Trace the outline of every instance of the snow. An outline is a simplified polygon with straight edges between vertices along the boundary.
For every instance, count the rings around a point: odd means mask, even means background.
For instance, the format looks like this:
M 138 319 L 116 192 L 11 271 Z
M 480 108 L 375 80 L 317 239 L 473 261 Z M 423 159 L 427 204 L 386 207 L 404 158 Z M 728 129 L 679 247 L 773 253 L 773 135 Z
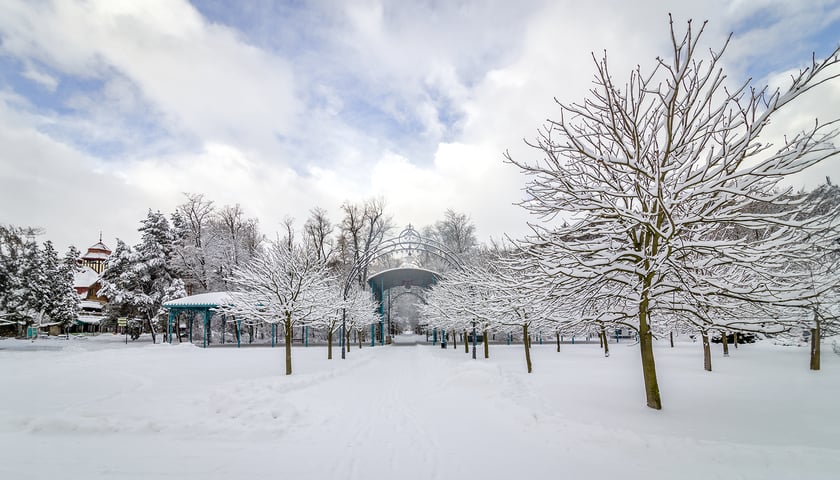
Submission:
M 808 372 L 808 350 L 765 343 L 741 346 L 726 359 L 715 349 L 713 373 L 704 372 L 699 343 L 657 344 L 656 356 L 664 409 L 658 412 L 645 408 L 637 346 L 611 345 L 611 357 L 604 358 L 596 344 L 563 345 L 559 354 L 553 344 L 533 345 L 534 374 L 525 373 L 522 345 L 491 345 L 491 359 L 472 360 L 460 346 L 456 349 L 411 344 L 422 337 L 399 338 L 398 346 L 353 348 L 345 360 L 326 361 L 326 347 L 294 347 L 295 375 L 283 376 L 283 348 L 200 348 L 190 345 L 151 345 L 146 337 L 126 345 L 122 336 L 105 335 L 64 340 L 0 340 L 0 478 L 31 479 L 177 478 L 182 479 L 340 478 L 359 479 L 532 478 L 834 479 L 840 469 L 840 423 L 836 418 L 836 403 L 840 395 L 840 357 L 825 348 L 822 372 Z
M 74 287 L 89 287 L 93 285 L 100 277 L 100 275 L 90 267 L 84 266 L 78 271 L 74 273 Z
M 218 306 L 231 303 L 230 292 L 209 292 L 207 293 L 197 294 L 170 301 L 164 302 L 163 307 L 183 306 L 203 306 L 207 307 Z
M 83 309 L 87 309 L 102 310 L 104 305 L 104 304 L 96 301 L 88 300 L 83 300 L 79 302 L 79 307 Z
M 111 251 L 105 244 L 100 241 L 88 248 L 88 250 L 89 254 L 91 250 L 95 251 L 99 250 L 97 251 L 111 252 Z
M 88 251 L 85 255 L 81 257 L 84 260 L 108 260 L 110 256 L 110 253 L 100 252 L 96 252 Z
M 93 324 L 97 325 L 103 321 L 107 319 L 107 317 L 100 315 L 87 315 L 80 314 L 78 317 L 78 322 L 86 324 Z

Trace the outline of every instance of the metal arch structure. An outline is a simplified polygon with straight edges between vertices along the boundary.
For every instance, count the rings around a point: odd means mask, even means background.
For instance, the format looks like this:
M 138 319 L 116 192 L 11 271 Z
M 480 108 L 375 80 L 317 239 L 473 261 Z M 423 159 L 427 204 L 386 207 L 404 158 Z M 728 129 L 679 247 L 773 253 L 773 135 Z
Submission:
M 385 255 L 400 252 L 404 252 L 410 255 L 415 252 L 423 252 L 438 257 L 454 268 L 463 269 L 464 265 L 460 258 L 446 246 L 436 240 L 421 236 L 410 223 L 398 236 L 382 241 L 373 249 L 355 261 L 345 281 L 345 291 L 349 291 L 353 281 L 367 265 Z
M 441 259 L 450 266 L 459 270 L 464 269 L 464 263 L 458 256 L 442 243 L 434 239 L 423 237 L 410 223 L 398 236 L 380 242 L 372 249 L 356 260 L 348 273 L 343 286 L 343 300 L 346 301 L 353 283 L 370 263 L 386 255 L 402 252 L 411 255 L 415 253 L 426 253 Z M 342 308 L 341 358 L 345 359 L 346 350 L 344 343 L 346 339 L 346 308 Z M 438 273 L 432 272 L 439 277 Z
M 409 291 L 404 291 L 394 296 L 391 300 L 393 301 L 407 295 L 413 296 L 425 305 L 427 302 L 425 296 L 420 293 L 420 292 L 412 290 L 407 290 Z

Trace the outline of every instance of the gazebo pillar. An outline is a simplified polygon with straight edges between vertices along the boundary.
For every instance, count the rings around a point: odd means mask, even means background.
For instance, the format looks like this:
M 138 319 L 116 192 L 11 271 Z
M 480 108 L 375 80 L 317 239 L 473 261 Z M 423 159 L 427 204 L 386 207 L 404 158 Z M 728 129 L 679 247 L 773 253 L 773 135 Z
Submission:
M 176 311 L 176 309 L 172 308 L 169 309 L 168 331 L 168 337 L 169 343 L 171 346 L 172 342 L 172 324 L 174 320 L 177 316 Z
M 210 342 L 209 334 L 211 336 L 210 327 L 210 321 L 212 316 L 212 312 L 208 309 L 204 309 L 203 336 L 203 347 L 206 348 Z

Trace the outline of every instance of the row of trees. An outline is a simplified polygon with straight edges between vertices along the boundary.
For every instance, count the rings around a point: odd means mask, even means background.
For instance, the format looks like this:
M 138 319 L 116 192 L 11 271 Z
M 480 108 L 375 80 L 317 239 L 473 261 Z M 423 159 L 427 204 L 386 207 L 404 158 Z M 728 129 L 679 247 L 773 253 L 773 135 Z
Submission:
M 430 292 L 425 313 L 429 326 L 456 332 L 469 330 L 473 322 L 484 335 L 520 330 L 524 339 L 527 368 L 530 373 L 529 331 L 537 330 L 557 334 L 597 334 L 607 354 L 606 329 L 628 328 L 638 333 L 647 406 L 661 409 L 652 341 L 675 332 L 696 332 L 704 343 L 704 368 L 711 370 L 709 334 L 718 331 L 727 352 L 727 333 L 807 334 L 811 342 L 811 369 L 819 369 L 820 338 L 840 332 L 840 189 L 829 182 L 809 194 L 778 187 L 781 180 L 838 154 L 836 120 L 815 123 L 809 130 L 786 138 L 775 148 L 762 137 L 772 118 L 815 86 L 837 79 L 838 51 L 794 75 L 787 90 L 754 89 L 747 83 L 731 86 L 718 63 L 725 48 L 702 60 L 699 48 L 703 27 L 678 35 L 671 23 L 672 58 L 659 59 L 651 72 L 634 69 L 626 83 L 616 84 L 605 55 L 596 65 L 595 85 L 589 98 L 580 104 L 560 104 L 559 120 L 549 120 L 532 146 L 543 155 L 539 161 L 524 161 L 505 156 L 529 178 L 523 207 L 542 220 L 531 225 L 533 234 L 517 243 L 514 250 L 489 252 L 479 264 L 451 274 Z
M 225 314 L 245 319 L 246 323 L 263 322 L 280 326 L 284 332 L 286 374 L 292 374 L 291 335 L 295 328 L 309 326 L 324 332 L 327 338 L 328 358 L 332 358 L 332 345 L 343 324 L 347 326 L 343 343 L 349 352 L 351 331 L 361 340 L 365 330 L 379 319 L 376 304 L 365 284 L 370 268 L 388 268 L 398 260 L 389 255 L 374 258 L 373 254 L 388 232 L 394 228 L 391 217 L 385 214 L 385 205 L 382 199 L 373 199 L 358 204 L 346 202 L 341 206 L 344 217 L 337 227 L 333 226 L 324 209 L 315 208 L 305 223 L 301 242 L 296 242 L 292 219 L 284 220 L 285 236 L 269 243 L 246 265 L 235 269 L 231 281 L 236 287 L 229 304 L 219 310 Z M 424 229 L 427 234 L 464 252 L 476 246 L 475 229 L 468 216 L 447 209 L 444 219 Z M 352 268 L 358 262 L 361 266 L 350 279 Z
M 232 291 L 230 304 L 219 309 L 221 313 L 234 316 L 246 324 L 268 323 L 280 327 L 286 339 L 286 370 L 291 373 L 291 336 L 294 328 L 305 326 L 324 331 L 328 341 L 328 357 L 332 358 L 332 344 L 342 322 L 342 312 L 347 314 L 347 346 L 352 331 L 361 339 L 364 330 L 378 319 L 375 305 L 364 285 L 370 268 L 388 268 L 398 260 L 388 255 L 364 263 L 350 283 L 347 299 L 344 293 L 352 266 L 361 259 L 367 259 L 393 227 L 391 217 L 385 213 L 385 202 L 378 198 L 359 203 L 345 202 L 341 207 L 344 217 L 339 224 L 333 225 L 324 209 L 314 207 L 299 233 L 290 217 L 283 220 L 281 233 L 272 241 L 264 241 L 255 219 L 246 219 L 238 206 L 218 209 L 202 195 L 186 194 L 186 199 L 171 216 L 171 223 L 162 213 L 149 211 L 140 228 L 141 242 L 132 248 L 119 240 L 103 274 L 101 294 L 109 300 L 106 309 L 110 317 L 126 316 L 142 319 L 155 340 L 164 316 L 163 302 L 192 293 L 215 291 Z M 448 209 L 444 219 L 423 231 L 464 251 L 476 245 L 474 226 L 466 215 Z
M 5 326 L 13 329 L 15 335 L 22 336 L 28 326 L 35 324 L 46 325 L 59 325 L 64 331 L 76 321 L 79 309 L 79 299 L 73 286 L 73 279 L 77 266 L 76 261 L 79 256 L 78 250 L 72 247 L 61 258 L 50 241 L 46 241 L 40 248 L 34 238 L 41 233 L 36 229 L 0 225 L 0 327 Z
M 196 293 L 227 290 L 233 286 L 231 282 L 234 270 L 247 264 L 255 255 L 264 237 L 260 234 L 257 219 L 246 218 L 238 205 L 219 208 L 202 194 L 185 194 L 186 199 L 172 215 L 172 228 L 175 239 L 172 258 L 173 268 L 180 272 L 190 291 Z M 341 206 L 342 219 L 334 223 L 324 208 L 314 207 L 299 232 L 292 217 L 283 218 L 280 234 L 276 240 L 290 248 L 297 245 L 311 252 L 331 270 L 347 272 L 353 264 L 369 255 L 395 227 L 392 216 L 386 212 L 386 204 L 383 198 L 373 198 L 360 202 L 345 201 Z M 467 215 L 450 209 L 444 213 L 443 219 L 422 229 L 423 235 L 441 242 L 455 253 L 466 253 L 477 246 L 475 227 Z M 365 266 L 358 272 L 357 284 L 362 285 L 369 274 L 369 269 L 392 267 L 393 258 L 381 258 L 378 263 Z M 435 259 L 427 258 L 423 261 L 431 266 Z

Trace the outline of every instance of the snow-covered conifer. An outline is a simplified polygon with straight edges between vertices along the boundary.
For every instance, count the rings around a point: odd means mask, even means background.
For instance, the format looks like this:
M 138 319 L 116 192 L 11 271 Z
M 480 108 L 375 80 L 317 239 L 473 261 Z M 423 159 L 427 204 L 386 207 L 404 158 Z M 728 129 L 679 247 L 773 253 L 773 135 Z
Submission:
M 121 315 L 130 315 L 138 317 L 143 320 L 152 335 L 153 342 L 156 342 L 158 323 L 165 313 L 162 307 L 163 302 L 186 295 L 184 284 L 176 275 L 170 259 L 174 249 L 173 238 L 167 219 L 163 214 L 149 210 L 147 217 L 140 223 L 141 241 L 133 250 L 118 239 L 117 245 L 103 272 L 101 294 L 108 299 L 108 310 L 112 316 Z

